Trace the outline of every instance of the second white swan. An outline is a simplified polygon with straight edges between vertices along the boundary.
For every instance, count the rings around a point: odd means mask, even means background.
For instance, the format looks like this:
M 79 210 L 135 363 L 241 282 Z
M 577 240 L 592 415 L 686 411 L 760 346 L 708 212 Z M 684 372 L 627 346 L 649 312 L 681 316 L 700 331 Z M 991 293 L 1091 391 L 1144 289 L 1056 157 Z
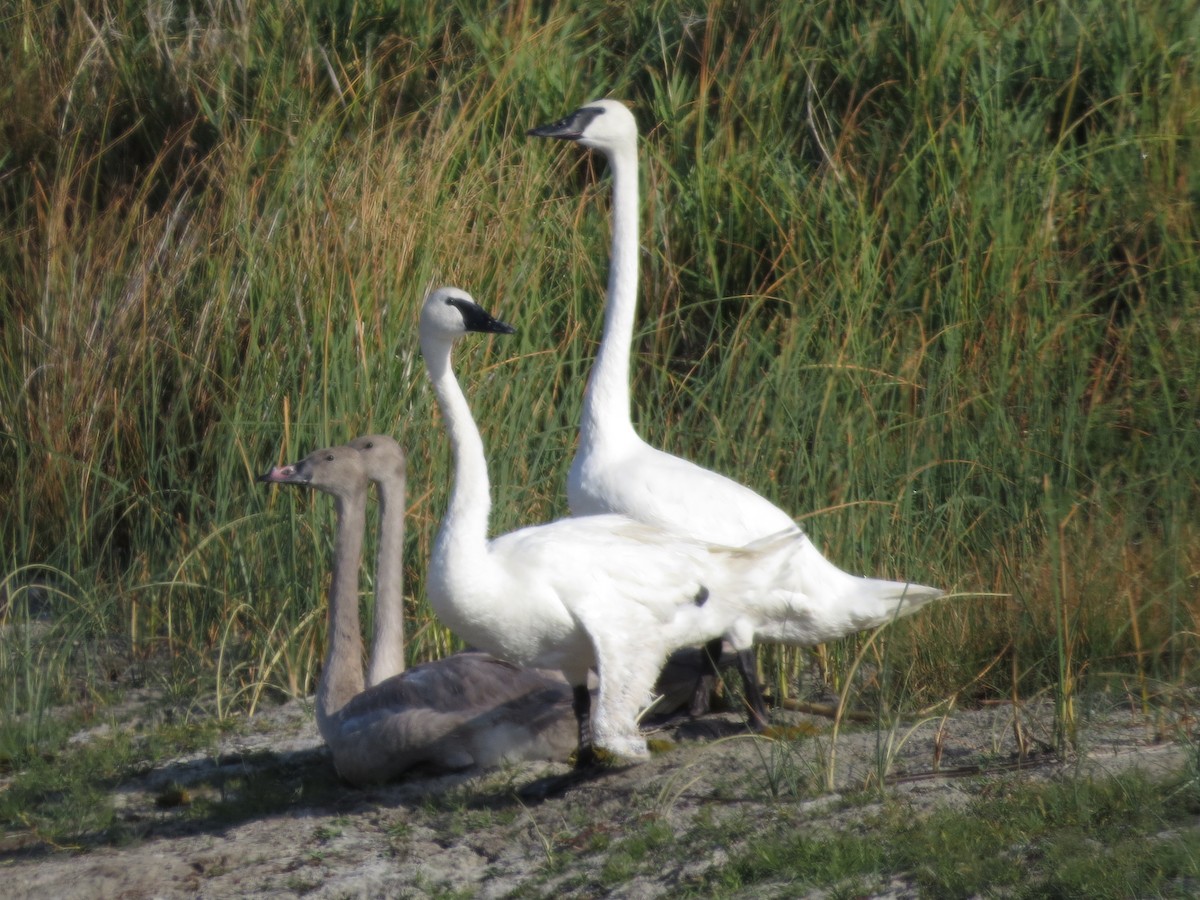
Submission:
M 567 489 L 571 514 L 619 513 L 660 528 L 675 530 L 699 540 L 736 547 L 788 529 L 802 534 L 791 516 L 751 489 L 713 471 L 648 445 L 636 432 L 632 424 L 629 379 L 638 276 L 638 129 L 632 113 L 621 102 L 605 99 L 590 102 L 559 121 L 529 130 L 529 135 L 570 141 L 605 154 L 613 177 L 611 254 L 602 338 L 585 394 L 578 449 L 569 471 Z M 757 678 L 754 644 L 758 640 L 810 645 L 865 627 L 861 613 L 865 606 L 905 614 L 942 595 L 940 590 L 920 585 L 861 578 L 847 574 L 828 561 L 806 537 L 801 537 L 802 551 L 797 560 L 795 589 L 786 604 L 765 596 L 724 634 L 736 651 L 753 727 L 761 731 L 767 724 L 766 710 Z M 846 621 L 845 633 L 796 626 L 797 621 L 816 612 Z M 715 669 L 706 674 L 693 697 L 693 712 L 704 711 Z M 719 641 L 709 645 L 709 657 L 719 656 Z

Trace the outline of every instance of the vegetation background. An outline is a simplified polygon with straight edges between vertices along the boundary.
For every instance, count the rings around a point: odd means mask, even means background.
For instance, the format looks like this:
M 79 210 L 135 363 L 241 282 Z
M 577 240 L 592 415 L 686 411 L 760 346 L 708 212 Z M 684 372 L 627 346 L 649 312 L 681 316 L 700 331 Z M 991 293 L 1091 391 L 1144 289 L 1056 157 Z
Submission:
M 1055 693 L 1067 735 L 1078 689 L 1103 682 L 1150 704 L 1190 681 L 1196 661 L 1200 573 L 1200 71 L 1200 11 L 1192 0 L 1017 2 L 526 2 L 60 2 L 11 1 L 0 7 L 0 589 L 0 750 L 12 766 L 46 751 L 64 732 L 47 710 L 68 700 L 101 703 L 126 684 L 147 682 L 220 715 L 314 688 L 323 649 L 329 505 L 252 484 L 269 465 L 372 430 L 396 434 L 410 451 L 410 522 L 406 555 L 412 661 L 438 655 L 455 645 L 423 601 L 422 571 L 453 473 L 415 343 L 416 310 L 429 285 L 457 283 L 520 329 L 518 337 L 463 346 L 457 361 L 490 453 L 497 532 L 559 516 L 585 378 L 598 340 L 609 247 L 605 165 L 572 147 L 526 139 L 525 130 L 601 95 L 628 100 L 644 130 L 641 304 L 633 375 L 636 422 L 651 442 L 737 477 L 796 514 L 834 561 L 852 571 L 937 584 L 964 594 L 865 645 L 859 638 L 820 651 L 823 678 L 915 703 Z M 788 690 L 806 657 L 772 650 L 763 663 L 776 693 Z

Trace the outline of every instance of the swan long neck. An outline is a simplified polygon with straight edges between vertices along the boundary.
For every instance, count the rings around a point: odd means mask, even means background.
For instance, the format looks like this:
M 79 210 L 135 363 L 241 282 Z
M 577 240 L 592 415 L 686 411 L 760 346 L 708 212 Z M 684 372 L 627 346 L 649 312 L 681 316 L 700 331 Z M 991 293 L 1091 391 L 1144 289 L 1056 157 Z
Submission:
M 403 610 L 403 553 L 406 486 L 404 476 L 398 473 L 378 483 L 380 507 L 380 525 L 376 564 L 375 605 L 375 633 L 367 679 L 368 684 L 374 685 L 405 670 L 405 640 Z
M 362 642 L 358 604 L 359 575 L 366 520 L 366 494 L 364 490 L 336 500 L 337 524 L 334 546 L 333 573 L 329 592 L 328 649 L 317 693 L 317 724 L 324 734 L 323 724 L 332 717 L 351 699 L 364 689 L 362 662 Z
M 607 153 L 613 181 L 611 252 L 602 340 L 586 391 L 581 427 L 581 441 L 586 443 L 599 439 L 634 435 L 631 413 L 630 388 L 631 351 L 635 322 L 638 275 L 638 214 L 639 198 L 637 148 L 632 144 Z
M 433 551 L 434 557 L 447 565 L 450 556 L 456 554 L 468 556 L 468 565 L 477 565 L 486 548 L 488 523 L 490 512 L 490 490 L 484 446 L 465 396 L 451 368 L 451 343 L 443 340 L 422 340 L 422 351 L 451 443 L 455 468 L 454 481 L 449 505 L 436 539 Z

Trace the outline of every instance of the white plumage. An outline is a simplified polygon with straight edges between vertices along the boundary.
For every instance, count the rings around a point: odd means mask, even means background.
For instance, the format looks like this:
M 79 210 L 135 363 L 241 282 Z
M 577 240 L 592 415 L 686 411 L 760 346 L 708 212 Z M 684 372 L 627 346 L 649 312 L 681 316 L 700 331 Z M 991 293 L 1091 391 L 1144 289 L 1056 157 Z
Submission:
M 578 449 L 568 475 L 568 500 L 573 515 L 616 513 L 704 541 L 738 547 L 772 534 L 799 529 L 791 516 L 752 490 L 724 476 L 648 445 L 633 429 L 630 407 L 629 373 L 638 277 L 638 192 L 637 125 L 629 109 L 615 100 L 593 100 L 562 120 L 530 130 L 530 135 L 570 140 L 606 155 L 613 177 L 612 244 L 602 342 L 586 389 Z M 818 643 L 909 612 L 943 592 L 919 585 L 858 578 L 836 568 L 804 537 L 803 551 L 791 565 L 791 589 L 765 596 L 725 633 L 737 652 L 756 728 L 767 724 L 752 651 L 755 638 L 804 645 Z M 699 710 L 707 705 L 707 685 L 699 688 L 692 708 Z
M 450 502 L 435 542 L 427 577 L 427 595 L 438 617 L 468 643 L 521 665 L 561 669 L 575 689 L 582 759 L 587 760 L 590 743 L 625 758 L 645 758 L 648 749 L 635 723 L 669 651 L 720 636 L 741 613 L 748 596 L 766 593 L 772 576 L 794 556 L 798 530 L 752 549 L 730 550 L 693 541 L 615 514 L 564 519 L 487 540 L 490 499 L 484 446 L 449 362 L 453 343 L 468 331 L 508 333 L 513 329 L 489 316 L 465 292 L 451 287 L 431 292 L 422 309 L 420 331 L 422 351 L 453 447 L 456 472 Z M 599 695 L 594 720 L 589 719 L 586 685 L 588 668 L 599 670 Z

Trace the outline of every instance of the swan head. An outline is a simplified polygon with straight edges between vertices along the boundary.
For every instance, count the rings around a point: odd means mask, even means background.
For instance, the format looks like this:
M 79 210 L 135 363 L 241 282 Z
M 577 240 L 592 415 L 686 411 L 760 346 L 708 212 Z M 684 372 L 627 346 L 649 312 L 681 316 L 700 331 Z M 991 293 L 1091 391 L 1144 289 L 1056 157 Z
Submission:
M 562 119 L 528 130 L 528 136 L 547 137 L 573 141 L 585 147 L 607 152 L 623 148 L 635 147 L 638 133 L 636 121 L 630 110 L 621 102 L 609 98 L 589 102 Z
M 351 447 L 339 447 L 317 450 L 298 462 L 272 468 L 266 473 L 258 477 L 259 482 L 297 485 L 316 489 L 338 497 L 350 497 L 365 491 L 367 477 L 360 453 Z
M 367 476 L 371 481 L 376 482 L 392 479 L 403 479 L 405 475 L 406 455 L 399 443 L 388 434 L 363 435 L 349 442 L 347 446 L 359 452 Z
M 485 311 L 466 291 L 453 287 L 441 287 L 428 294 L 422 309 L 419 330 L 422 340 L 434 339 L 453 341 L 470 332 L 509 334 L 515 333 L 514 327 L 495 318 Z

